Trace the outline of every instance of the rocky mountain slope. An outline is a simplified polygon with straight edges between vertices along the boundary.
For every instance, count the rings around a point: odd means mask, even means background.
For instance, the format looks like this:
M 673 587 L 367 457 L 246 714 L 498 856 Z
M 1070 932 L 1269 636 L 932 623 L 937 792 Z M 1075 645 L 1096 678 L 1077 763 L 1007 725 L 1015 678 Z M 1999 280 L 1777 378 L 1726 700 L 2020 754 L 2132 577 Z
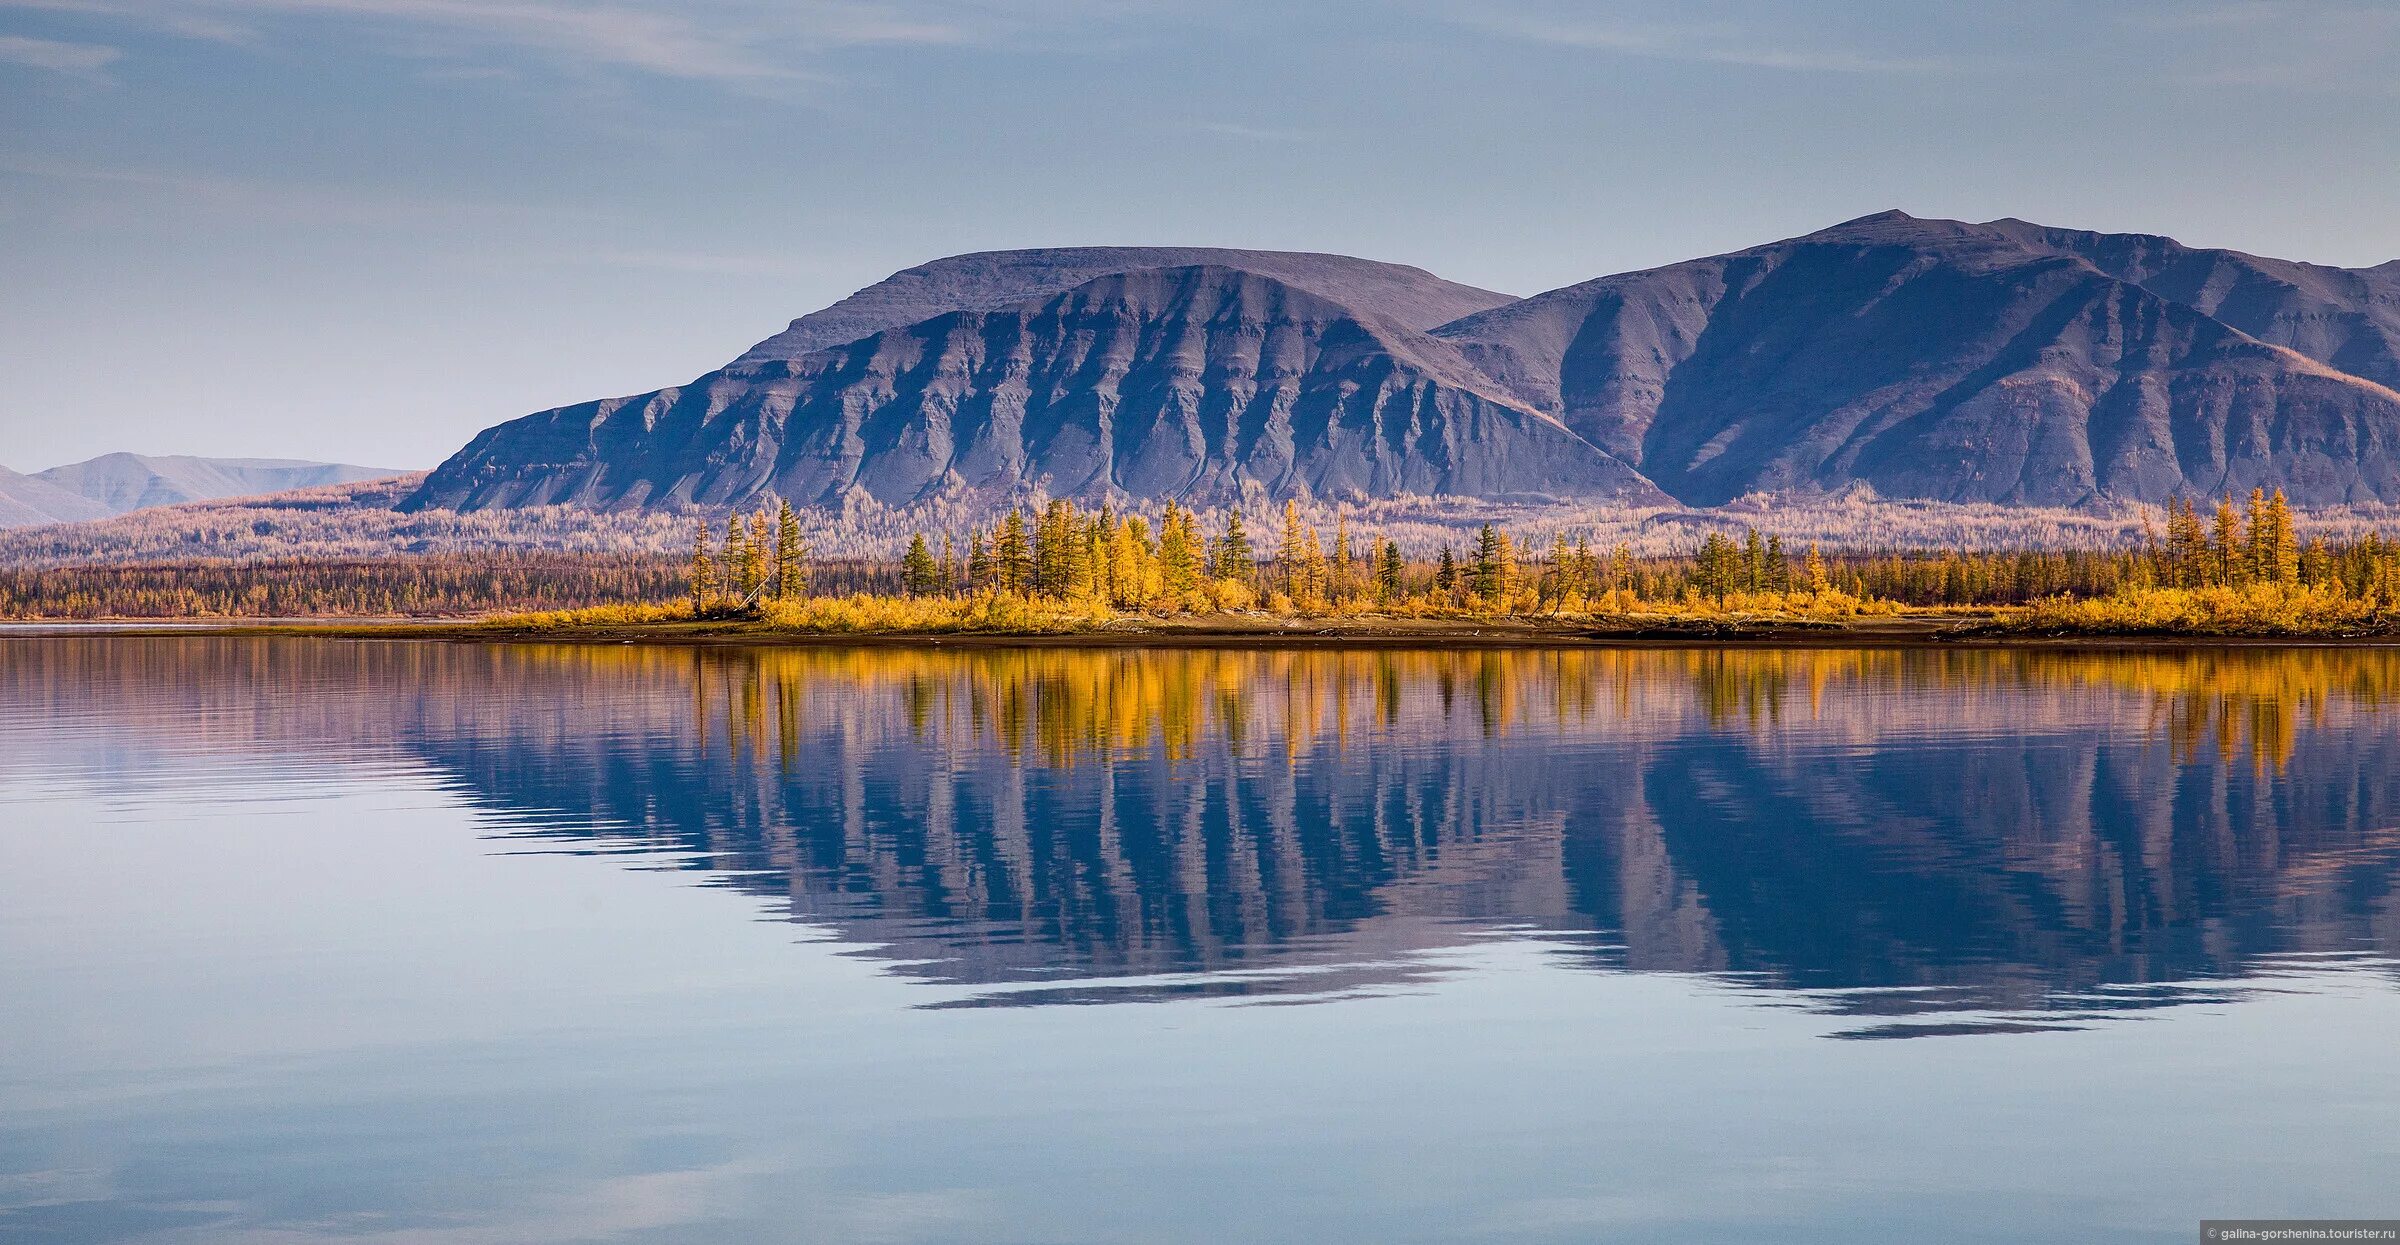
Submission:
M 488 431 L 430 477 L 411 506 L 739 504 L 769 495 L 821 504 L 858 492 L 891 505 L 961 490 L 1006 490 L 1036 480 L 1057 496 L 1228 500 L 1247 497 L 1431 494 L 1664 500 L 1633 469 L 1497 388 L 1446 343 L 1257 271 L 1204 264 L 1109 274 L 1058 293 L 987 310 L 959 310 L 786 361 L 752 356 L 688 386 L 543 413 Z
M 485 432 L 431 476 L 410 507 L 727 505 L 773 494 L 808 503 L 866 496 L 889 504 L 1039 486 L 1060 495 L 1223 500 L 1411 494 L 1714 506 L 1753 493 L 1838 493 L 1864 485 L 1884 496 L 2014 506 L 2073 506 L 2280 487 L 2305 506 L 2400 502 L 2400 266 L 2351 271 L 2185 246 L 2160 237 L 1917 219 L 1893 211 L 1781 242 L 1511 300 L 1410 269 L 1318 254 L 1137 248 L 1002 252 L 956 257 L 911 269 L 810 316 L 693 384 L 540 413 Z
M 2400 392 L 2338 368 L 2337 360 L 2388 375 L 2391 312 L 2382 269 L 2355 274 L 2182 249 L 2167 241 L 2044 230 L 2014 222 L 1974 225 L 1885 214 L 1750 250 L 1591 281 L 1475 315 L 1436 330 L 1509 390 L 1631 464 L 1686 504 L 1714 505 L 1748 493 L 1872 486 L 1885 496 L 2056 506 L 2281 486 L 2303 505 L 2400 500 Z M 2263 341 L 2235 320 L 2290 344 Z
M 212 458 L 176 455 L 160 456 L 114 453 L 36 473 L 36 478 L 99 504 L 107 516 L 150 507 L 349 483 L 401 474 L 401 470 L 281 459 Z
M 2400 259 L 2367 269 L 2346 269 L 2254 256 L 2230 250 L 2190 248 L 2167 237 L 2139 234 L 2106 234 L 2050 228 L 2008 218 L 1985 227 L 2032 248 L 2081 258 L 2112 277 L 2134 283 L 2164 298 L 2195 309 L 2263 341 L 2291 348 L 2317 361 L 2388 387 L 2400 389 Z

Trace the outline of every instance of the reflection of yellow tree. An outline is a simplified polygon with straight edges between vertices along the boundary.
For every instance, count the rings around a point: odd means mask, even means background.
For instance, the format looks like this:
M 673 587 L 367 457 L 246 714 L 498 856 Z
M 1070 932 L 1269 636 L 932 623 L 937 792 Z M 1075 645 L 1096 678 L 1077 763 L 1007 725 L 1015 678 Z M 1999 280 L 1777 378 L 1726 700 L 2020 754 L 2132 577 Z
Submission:
M 1820 666 L 1825 654 L 1755 653 L 1716 650 L 1685 654 L 1693 688 L 1710 723 L 1723 726 L 1738 717 L 1753 732 L 1769 728 L 1781 720 L 1783 704 L 1789 685 L 1789 668 L 1795 658 Z
M 535 650 L 542 662 L 605 675 L 688 679 L 700 729 L 727 732 L 726 746 L 793 763 L 804 708 L 888 700 L 895 720 L 919 740 L 986 740 L 1025 761 L 1059 767 L 1151 748 L 1171 759 L 1189 758 L 1206 741 L 1222 740 L 1239 753 L 1260 741 L 1294 759 L 1319 746 L 1344 747 L 1363 734 L 1429 731 L 1497 737 L 1525 727 L 1643 734 L 1689 714 L 1712 729 L 1771 735 L 1800 723 L 1870 735 L 1992 727 L 2059 727 L 2115 721 L 2121 705 L 2168 741 L 2179 761 L 2247 755 L 2262 769 L 2287 763 L 2301 731 L 2333 711 L 2376 712 L 2400 694 L 2400 654 L 2360 649 L 2103 652 L 2000 650 L 1490 650 L 1475 652 L 1332 650 L 781 648 L 669 649 L 554 645 Z M 1798 719 L 1787 701 L 1804 696 Z
M 2321 722 L 2332 699 L 2371 709 L 2388 704 L 2394 689 L 2385 663 L 2326 662 L 2321 652 L 2249 653 L 2194 652 L 2123 657 L 2093 674 L 2119 686 L 2138 687 L 2152 695 L 2153 721 L 2163 726 L 2177 758 L 2187 764 L 2197 759 L 2204 744 L 2213 743 L 2218 758 L 2229 763 L 2246 747 L 2254 768 L 2281 770 L 2292 756 L 2300 724 Z

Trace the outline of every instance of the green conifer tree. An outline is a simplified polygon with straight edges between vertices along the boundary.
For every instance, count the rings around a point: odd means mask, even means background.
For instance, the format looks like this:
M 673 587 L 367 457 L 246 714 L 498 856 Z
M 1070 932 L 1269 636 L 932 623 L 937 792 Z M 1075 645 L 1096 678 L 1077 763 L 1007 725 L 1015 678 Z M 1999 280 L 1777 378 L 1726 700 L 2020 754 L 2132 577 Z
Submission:
M 1255 554 L 1243 524 L 1242 515 L 1238 507 L 1228 508 L 1225 530 L 1217 542 L 1216 559 L 1213 574 L 1216 578 L 1246 583 L 1253 575 L 1255 570 Z
M 903 587 L 906 594 L 913 596 L 933 595 L 939 591 L 939 569 L 923 533 L 914 533 L 902 562 Z
M 1475 557 L 1469 568 L 1469 588 L 1485 608 L 1496 608 L 1504 605 L 1513 593 L 1514 581 L 1513 551 L 1506 535 L 1487 521 L 1480 529 Z
M 1721 533 L 1712 530 L 1704 540 L 1697 559 L 1697 587 L 1703 595 L 1722 602 L 1734 589 L 1739 555 L 1735 543 Z
M 970 590 L 982 590 L 992 587 L 992 560 L 984 535 L 980 530 L 972 530 L 970 536 L 966 565 L 966 577 Z
M 807 590 L 809 550 L 802 536 L 797 516 L 788 502 L 779 502 L 776 524 L 777 535 L 775 554 L 775 595 L 782 600 L 794 600 L 806 594 Z

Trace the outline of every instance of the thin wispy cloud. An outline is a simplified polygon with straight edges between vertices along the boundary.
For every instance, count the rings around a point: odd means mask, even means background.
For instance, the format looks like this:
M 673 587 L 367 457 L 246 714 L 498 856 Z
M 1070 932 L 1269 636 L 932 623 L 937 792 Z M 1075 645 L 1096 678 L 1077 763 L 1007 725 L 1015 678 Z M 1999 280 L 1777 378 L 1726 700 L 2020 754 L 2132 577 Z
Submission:
M 21 66 L 79 77 L 95 79 L 103 77 L 105 69 L 122 57 L 122 50 L 115 47 L 10 35 L 0 35 L 0 63 Z
M 2287 33 L 2336 33 L 2365 27 L 2390 30 L 2400 14 L 2384 3 L 2364 4 L 2348 0 L 2242 0 L 2214 3 L 2153 3 L 2127 11 L 2120 17 L 2129 24 L 2158 28 L 2265 30 Z
M 1966 63 L 1950 55 L 1899 55 L 1810 42 L 1764 24 L 1723 19 L 1658 22 L 1584 8 L 1513 5 L 1502 0 L 1440 1 L 1432 10 L 1447 22 L 1489 35 L 1548 46 L 1585 49 L 1636 57 L 1806 73 L 1871 74 L 1937 74 L 1963 69 Z
M 2335 0 L 2246 0 L 2242 3 L 2191 4 L 2146 8 L 2120 14 L 2119 21 L 2153 43 L 2166 42 L 2170 51 L 2160 59 L 2175 66 L 2170 77 L 2193 85 L 2274 91 L 2303 95 L 2339 95 L 2379 98 L 2400 97 L 2400 8 L 2389 4 L 2366 5 Z
M 122 0 L 0 0 L 0 11 L 13 10 L 87 18 L 131 31 L 166 34 L 174 37 L 231 44 L 252 42 L 255 33 L 244 25 L 192 11 L 171 1 L 155 7 L 138 8 Z
M 499 221 L 557 220 L 563 216 L 606 220 L 606 208 L 590 204 L 574 206 L 426 194 L 394 187 L 330 185 L 173 169 L 75 164 L 33 159 L 0 157 L 0 179 L 25 179 L 81 185 L 88 193 L 114 190 L 154 212 L 161 203 L 171 203 L 181 212 L 213 212 L 244 220 L 266 219 L 355 226 L 413 228 L 432 222 L 446 224 Z
M 385 37 L 385 50 L 419 54 L 428 51 L 466 56 L 512 51 L 547 57 L 576 66 L 627 69 L 683 79 L 737 81 L 808 76 L 802 58 L 829 49 L 867 45 L 959 42 L 969 36 L 966 26 L 906 6 L 846 0 L 697 0 L 687 3 L 572 0 L 0 0 L 0 7 L 78 15 L 145 31 L 238 43 L 266 43 L 279 23 L 343 23 L 360 38 Z

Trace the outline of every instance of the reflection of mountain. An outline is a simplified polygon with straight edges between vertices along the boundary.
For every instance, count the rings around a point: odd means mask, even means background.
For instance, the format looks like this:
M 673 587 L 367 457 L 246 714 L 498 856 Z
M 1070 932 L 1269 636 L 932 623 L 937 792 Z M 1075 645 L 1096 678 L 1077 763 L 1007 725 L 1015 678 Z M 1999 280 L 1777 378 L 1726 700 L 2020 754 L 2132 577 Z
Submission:
M 1857 1015 L 1980 1014 L 1975 1024 L 2025 1024 L 2184 997 L 2305 953 L 2392 954 L 2400 927 L 2400 747 L 2379 716 L 2400 689 L 2400 655 L 2371 651 L 2179 654 L 1727 652 L 1295 653 L 676 649 L 294 644 L 233 641 L 1 641 L 0 707 L 37 712 L 67 704 L 130 723 L 173 710 L 238 734 L 406 746 L 529 839 L 689 865 L 932 980 L 984 988 L 971 1002 L 1041 1002 L 1208 993 L 1295 995 L 1387 984 L 1425 970 L 1418 953 L 1505 927 L 1555 933 L 1596 966 L 1721 974 Z M 236 713 L 263 685 L 308 689 L 270 712 Z

